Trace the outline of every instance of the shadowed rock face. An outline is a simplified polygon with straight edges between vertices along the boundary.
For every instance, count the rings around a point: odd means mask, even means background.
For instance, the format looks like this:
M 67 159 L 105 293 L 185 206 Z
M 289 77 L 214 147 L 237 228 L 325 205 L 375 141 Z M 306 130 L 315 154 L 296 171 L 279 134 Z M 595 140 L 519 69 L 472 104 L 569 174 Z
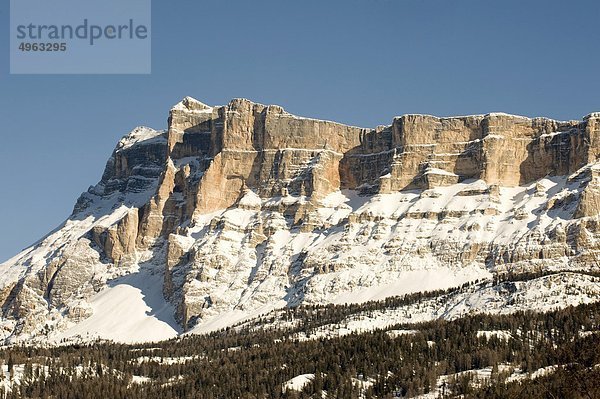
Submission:
M 391 125 L 368 129 L 294 116 L 277 106 L 267 106 L 236 98 L 226 106 L 212 107 L 188 97 L 171 109 L 166 132 L 139 127 L 119 142 L 107 165 L 100 183 L 81 196 L 70 219 L 55 232 L 1 267 L 5 278 L 0 283 L 5 336 L 13 338 L 40 334 L 40 326 L 51 320 L 81 320 L 92 313 L 88 300 L 109 281 L 142 265 L 150 265 L 165 277 L 163 286 L 158 288 L 175 307 L 178 320 L 187 328 L 232 310 L 251 311 L 274 302 L 290 306 L 305 302 L 327 302 L 348 291 L 372 287 L 400 279 L 405 271 L 427 267 L 458 268 L 474 265 L 487 273 L 550 268 L 598 268 L 595 256 L 600 194 L 597 162 L 600 151 L 600 114 L 591 114 L 582 121 L 565 122 L 500 114 L 442 118 L 425 115 L 406 115 L 392 119 Z M 60 322 L 44 328 L 65 329 Z

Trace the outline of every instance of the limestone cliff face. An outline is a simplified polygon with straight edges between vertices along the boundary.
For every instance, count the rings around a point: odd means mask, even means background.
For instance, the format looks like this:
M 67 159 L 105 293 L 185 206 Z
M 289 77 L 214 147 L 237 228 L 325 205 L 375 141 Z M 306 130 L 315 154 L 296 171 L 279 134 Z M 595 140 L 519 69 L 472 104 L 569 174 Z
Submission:
M 582 122 L 559 122 L 543 118 L 532 119 L 504 114 L 443 118 L 424 115 L 407 115 L 395 118 L 390 126 L 376 129 L 362 129 L 329 122 L 297 117 L 286 112 L 281 107 L 256 104 L 244 99 L 236 99 L 226 106 L 213 108 L 187 97 L 171 110 L 168 135 L 169 149 L 168 157 L 177 168 L 168 167 L 162 179 L 159 194 L 146 210 L 141 234 L 146 239 L 170 233 L 186 219 L 233 206 L 242 196 L 246 189 L 251 189 L 264 198 L 282 195 L 303 195 L 315 201 L 341 189 L 359 190 L 365 193 L 388 193 L 411 189 L 425 189 L 454 184 L 470 179 L 481 179 L 492 185 L 507 186 L 526 185 L 547 176 L 567 175 L 596 160 L 595 143 L 597 139 L 600 115 L 590 115 Z M 172 224 L 165 229 L 163 221 L 167 215 Z
M 407 115 L 394 119 L 391 127 L 378 131 L 371 131 L 362 139 L 360 147 L 346 154 L 347 188 L 355 188 L 358 184 L 384 185 L 386 192 L 414 188 L 429 188 L 452 184 L 468 179 L 482 179 L 490 184 L 509 186 L 524 185 L 549 175 L 563 175 L 572 173 L 587 163 L 594 162 L 596 157 L 591 145 L 598 116 L 590 116 L 583 122 L 559 122 L 541 118 L 532 119 L 504 114 L 490 114 L 483 116 L 444 118 L 421 115 Z M 375 180 L 385 175 L 380 183 Z
M 360 145 L 360 140 L 367 130 L 324 121 L 296 117 L 284 111 L 281 107 L 256 104 L 244 99 L 236 99 L 226 106 L 213 108 L 188 97 L 172 109 L 169 118 L 168 143 L 168 163 L 160 183 L 158 195 L 145 207 L 141 224 L 141 244 L 150 244 L 153 239 L 170 234 L 186 220 L 195 215 L 200 215 L 227 208 L 235 204 L 247 189 L 252 189 L 264 197 L 283 195 L 302 195 L 316 199 L 340 189 L 340 162 L 346 152 Z
M 157 288 L 173 306 L 176 317 L 184 329 L 199 328 L 227 313 L 252 314 L 260 309 L 304 303 L 342 301 L 345 295 L 377 289 L 425 271 L 443 270 L 466 281 L 487 278 L 496 273 L 542 270 L 597 269 L 600 199 L 600 181 L 597 162 L 600 155 L 600 114 L 592 114 L 580 121 L 565 122 L 500 114 L 442 118 L 425 115 L 406 115 L 392 119 L 391 125 L 368 129 L 294 116 L 277 106 L 267 106 L 236 98 L 224 106 L 212 107 L 188 97 L 171 109 L 166 132 L 139 127 L 119 142 L 107 165 L 101 181 L 81 196 L 69 221 L 47 237 L 4 265 L 0 288 L 4 334 L 9 340 L 63 330 L 94 313 L 89 301 L 110 282 L 122 275 L 148 269 L 162 276 L 163 285 Z M 447 287 L 459 280 L 440 280 L 434 287 Z

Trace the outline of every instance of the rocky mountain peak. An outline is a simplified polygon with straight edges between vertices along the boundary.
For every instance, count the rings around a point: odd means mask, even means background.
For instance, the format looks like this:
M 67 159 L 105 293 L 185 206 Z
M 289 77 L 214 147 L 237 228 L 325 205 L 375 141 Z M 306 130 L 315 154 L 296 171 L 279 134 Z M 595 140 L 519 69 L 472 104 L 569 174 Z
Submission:
M 139 127 L 120 140 L 107 165 L 101 181 L 81 196 L 71 217 L 52 234 L 1 266 L 0 295 L 4 336 L 9 341 L 41 336 L 66 337 L 98 329 L 126 285 L 142 305 L 129 307 L 128 322 L 149 325 L 168 338 L 184 330 L 204 331 L 222 327 L 275 308 L 310 303 L 342 303 L 454 286 L 507 273 L 547 270 L 587 270 L 599 268 L 596 259 L 600 195 L 598 169 L 600 114 L 592 114 L 581 121 L 566 122 L 496 113 L 443 118 L 427 115 L 404 115 L 373 129 L 295 116 L 278 106 L 257 104 L 246 99 L 234 99 L 226 105 L 211 107 L 187 96 L 170 110 L 167 131 Z M 99 335 L 110 338 L 114 329 L 108 328 Z
M 185 96 L 180 102 L 176 104 L 172 107 L 171 111 L 175 110 L 178 111 L 202 111 L 206 110 L 211 109 L 211 107 L 191 97 Z

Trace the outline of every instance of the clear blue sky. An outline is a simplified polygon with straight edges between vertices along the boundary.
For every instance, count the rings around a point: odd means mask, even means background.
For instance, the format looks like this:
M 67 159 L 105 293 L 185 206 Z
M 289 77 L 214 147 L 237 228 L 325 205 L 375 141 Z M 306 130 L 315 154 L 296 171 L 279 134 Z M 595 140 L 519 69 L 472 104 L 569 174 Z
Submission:
M 596 0 L 522 0 L 518 1 L 440 0 L 214 1 L 191 0 L 153 1 L 153 73 L 148 76 L 10 76 L 8 54 L 8 0 L 0 4 L 0 17 L 3 39 L 0 43 L 0 118 L 2 137 L 0 156 L 0 261 L 6 260 L 62 222 L 69 215 L 78 195 L 99 180 L 106 161 L 119 138 L 139 124 L 164 129 L 169 107 L 188 94 L 212 105 L 227 103 L 232 97 L 246 97 L 260 102 L 280 104 L 293 113 L 367 127 L 390 123 L 392 116 L 407 113 L 428 113 L 442 116 L 500 111 L 531 116 L 546 116 L 561 119 L 577 119 L 593 111 L 600 111 L 600 3 Z

